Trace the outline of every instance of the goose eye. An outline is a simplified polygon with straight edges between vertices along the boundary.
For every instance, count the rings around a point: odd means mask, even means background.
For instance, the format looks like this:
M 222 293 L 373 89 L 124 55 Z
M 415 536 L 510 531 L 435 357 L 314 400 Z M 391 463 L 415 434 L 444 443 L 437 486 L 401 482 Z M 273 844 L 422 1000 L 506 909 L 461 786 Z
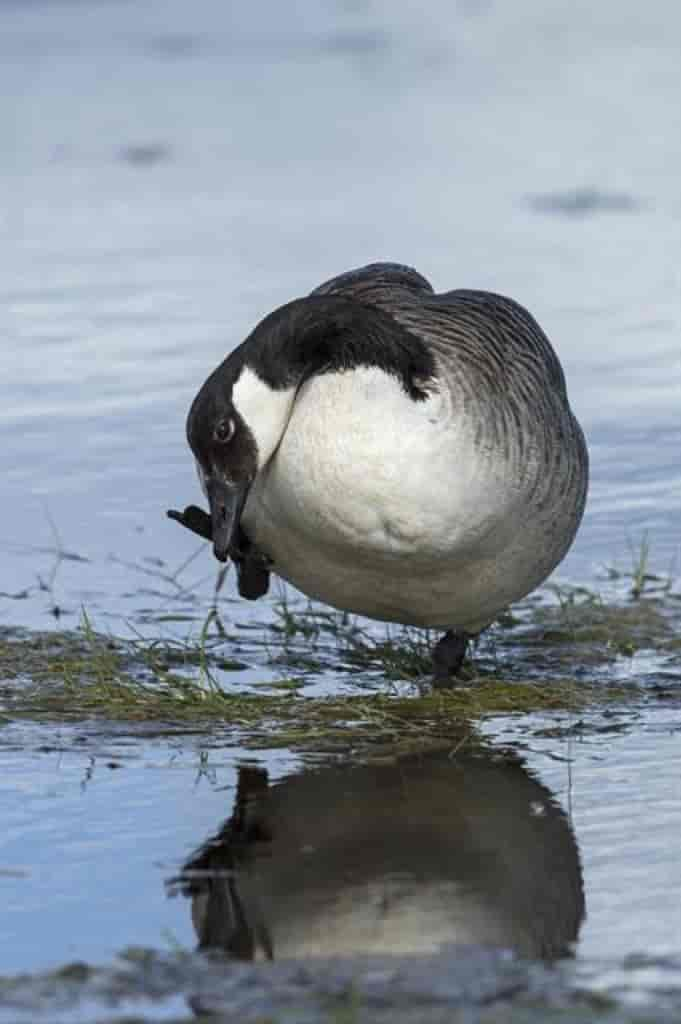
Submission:
M 235 426 L 234 421 L 230 418 L 219 421 L 215 428 L 214 433 L 215 440 L 220 443 L 225 444 L 231 440 L 235 432 Z

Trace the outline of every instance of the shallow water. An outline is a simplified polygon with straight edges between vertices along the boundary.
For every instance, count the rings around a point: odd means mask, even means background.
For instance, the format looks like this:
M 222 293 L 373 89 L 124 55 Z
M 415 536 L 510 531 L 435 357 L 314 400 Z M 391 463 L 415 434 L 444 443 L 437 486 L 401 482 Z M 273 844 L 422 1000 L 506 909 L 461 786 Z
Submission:
M 239 956 L 317 956 L 434 954 L 452 944 L 502 946 L 528 958 L 563 955 L 575 944 L 577 977 L 591 989 L 646 1000 L 659 988 L 681 991 L 681 973 L 664 960 L 681 948 L 678 900 L 681 877 L 673 838 L 681 827 L 678 773 L 681 714 L 642 707 L 595 714 L 577 730 L 574 714 L 499 716 L 481 725 L 492 745 L 486 756 L 460 748 L 356 765 L 273 750 L 243 751 L 233 730 L 149 726 L 7 724 L 2 733 L 3 842 L 0 852 L 0 886 L 3 896 L 3 974 L 56 967 L 68 960 L 105 965 L 130 946 L 168 951 L 218 945 Z M 130 992 L 136 1012 L 146 1013 L 141 992 Z M 175 998 L 167 1000 L 165 1013 L 178 1011 Z M 647 955 L 634 972 L 633 954 Z
M 0 600 L 4 620 L 44 626 L 55 602 L 74 622 L 81 604 L 115 623 L 142 610 L 140 577 L 109 559 L 161 559 L 174 570 L 196 547 L 163 512 L 199 496 L 182 429 L 188 404 L 204 376 L 265 312 L 345 268 L 383 257 L 413 263 L 439 287 L 478 286 L 513 294 L 537 314 L 564 361 L 574 406 L 588 433 L 593 463 L 591 496 L 584 527 L 560 574 L 582 581 L 603 563 L 628 563 L 627 541 L 649 531 L 655 564 L 666 571 L 678 552 L 681 281 L 679 274 L 681 132 L 675 131 L 680 74 L 673 41 L 681 16 L 673 1 L 655 3 L 656 18 L 633 3 L 552 7 L 530 0 L 510 11 L 497 4 L 438 4 L 427 21 L 409 6 L 299 3 L 286 12 L 263 0 L 243 10 L 207 2 L 199 21 L 184 3 L 151 1 L 136 6 L 95 4 L 2 4 L 0 43 L 0 119 L 4 134 L 0 197 L 2 374 L 1 446 L 3 594 L 35 593 L 36 601 Z M 52 519 L 65 548 L 91 560 L 77 567 L 62 564 L 52 595 L 30 590 L 51 572 Z M 192 578 L 214 574 L 209 557 L 202 554 Z
M 416 6 L 373 3 L 202 5 L 201 14 L 176 0 L 134 4 L 0 2 L 0 335 L 1 625 L 76 628 L 84 607 L 96 628 L 117 634 L 178 637 L 197 634 L 212 596 L 216 570 L 208 552 L 163 515 L 199 497 L 182 425 L 189 402 L 207 373 L 267 311 L 343 269 L 381 258 L 412 263 L 438 287 L 485 287 L 512 295 L 527 305 L 547 330 L 565 365 L 572 403 L 588 433 L 593 483 L 583 528 L 557 579 L 593 584 L 612 563 L 625 570 L 647 531 L 653 569 L 666 573 L 679 555 L 681 347 L 679 61 L 676 47 L 681 11 L 671 0 L 600 4 L 435 3 L 427 20 Z M 11 720 L 0 729 L 3 922 L 2 973 L 57 965 L 71 958 L 103 963 L 127 945 L 195 945 L 187 902 L 168 898 L 164 884 L 231 814 L 239 762 L 254 756 L 235 734 L 206 729 L 38 724 Z M 673 839 L 679 833 L 678 715 L 648 707 L 623 713 L 623 731 L 561 738 L 540 718 L 493 720 L 482 730 L 522 750 L 532 786 L 548 786 L 574 835 L 583 866 L 587 913 L 576 952 L 584 965 L 630 953 L 680 953 L 679 874 Z M 270 617 L 269 605 L 238 602 L 228 575 L 220 606 L 225 625 L 235 634 Z M 256 755 L 273 783 L 301 769 L 300 755 L 273 749 Z M 237 685 L 277 676 L 250 651 Z M 650 673 L 645 650 L 613 671 L 638 678 Z M 336 676 L 322 672 L 311 694 L 337 686 Z
M 621 958 L 637 951 L 666 956 L 681 949 L 681 914 L 679 910 L 681 867 L 669 839 L 681 825 L 681 794 L 678 771 L 681 748 L 681 714 L 678 709 L 636 711 L 629 709 L 606 716 L 595 732 L 574 730 L 575 716 L 553 716 L 545 721 L 487 723 L 491 735 L 506 742 L 520 739 L 521 746 L 542 783 L 548 786 L 569 814 L 581 853 L 587 909 L 586 919 L 580 933 L 577 955 L 586 959 L 604 955 Z M 560 717 L 568 735 L 561 738 L 558 734 Z
M 227 740 L 203 730 L 188 736 L 170 727 L 165 733 L 158 725 L 133 731 L 85 725 L 81 727 L 12 725 L 3 730 L 2 759 L 3 763 L 2 800 L 6 825 L 0 882 L 4 892 L 3 973 L 56 966 L 71 959 L 105 964 L 130 944 L 171 949 L 175 943 L 192 946 L 191 923 L 182 902 L 166 898 L 164 878 L 175 873 L 181 860 L 231 810 L 236 762 L 246 754 Z M 267 764 L 273 776 L 296 767 L 296 757 L 271 751 Z

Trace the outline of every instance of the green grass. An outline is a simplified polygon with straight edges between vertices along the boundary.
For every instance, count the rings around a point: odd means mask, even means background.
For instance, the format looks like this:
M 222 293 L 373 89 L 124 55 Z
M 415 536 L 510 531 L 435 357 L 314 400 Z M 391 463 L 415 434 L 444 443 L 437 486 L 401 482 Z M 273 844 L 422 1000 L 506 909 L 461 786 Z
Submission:
M 611 603 L 587 587 L 548 587 L 542 600 L 535 595 L 500 618 L 499 623 L 481 639 L 453 689 L 434 690 L 429 686 L 431 648 L 438 635 L 415 629 L 383 627 L 302 600 L 292 604 L 283 590 L 274 605 L 274 620 L 226 630 L 214 606 L 197 632 L 183 641 L 156 636 L 122 640 L 99 633 L 84 610 L 79 630 L 40 633 L 0 630 L 0 693 L 6 714 L 71 719 L 95 716 L 124 720 L 216 721 L 241 730 L 249 742 L 316 748 L 356 742 L 369 745 L 456 742 L 471 733 L 471 723 L 485 714 L 560 709 L 576 711 L 612 700 L 631 701 L 639 692 L 631 668 L 636 652 L 649 652 L 660 666 L 681 665 L 681 601 L 668 579 L 649 572 L 650 548 L 646 538 L 633 555 L 630 574 L 609 573 L 609 580 L 627 577 L 628 598 Z M 305 688 L 322 680 L 331 696 L 306 697 Z
M 637 601 L 643 597 L 662 596 L 671 595 L 675 580 L 675 568 L 673 564 L 667 573 L 653 572 L 651 568 L 651 557 L 652 545 L 648 534 L 644 533 L 637 544 L 630 538 L 627 545 L 629 552 L 630 565 L 628 570 L 621 570 L 611 565 L 606 568 L 607 578 L 612 581 L 625 581 L 628 586 L 628 595 L 632 600 Z
M 95 716 L 121 720 L 209 721 L 238 729 L 248 744 L 321 750 L 344 749 L 351 745 L 402 752 L 416 744 L 456 745 L 470 740 L 475 721 L 486 714 L 561 709 L 577 712 L 604 701 L 631 700 L 637 689 L 630 684 L 608 685 L 577 680 L 565 672 L 556 652 L 564 648 L 575 661 L 575 648 L 595 647 L 603 652 L 632 642 L 678 644 L 668 633 L 662 613 L 644 604 L 636 610 L 577 605 L 535 610 L 529 622 L 507 630 L 526 661 L 537 660 L 537 651 L 549 652 L 554 663 L 551 670 L 523 676 L 517 659 L 508 670 L 493 664 L 489 672 L 469 665 L 464 679 L 451 689 L 431 689 L 400 696 L 387 686 L 377 692 L 310 698 L 300 692 L 302 684 L 295 674 L 267 683 L 267 693 L 239 685 L 238 667 L 230 684 L 216 676 L 226 666 L 243 664 L 229 658 L 229 640 L 220 643 L 210 636 L 208 619 L 194 644 L 114 640 L 96 632 L 86 615 L 78 632 L 0 634 L 0 689 L 8 715 L 78 720 Z M 331 632 L 341 664 L 351 664 L 350 680 L 366 671 L 399 672 L 402 677 L 414 678 L 426 668 L 427 640 L 412 631 L 376 639 L 325 610 L 306 609 L 300 620 L 289 606 L 286 621 L 288 647 L 293 633 L 313 645 Z M 275 651 L 285 661 L 285 644 Z M 505 643 L 502 629 L 497 646 Z
M 479 686 L 492 680 L 499 684 L 532 681 L 550 689 L 554 684 L 562 687 L 576 675 L 588 670 L 594 683 L 602 682 L 618 664 L 644 650 L 665 659 L 681 650 L 681 602 L 669 592 L 611 603 L 592 590 L 582 587 L 553 586 L 545 588 L 552 601 L 531 599 L 508 612 L 472 647 L 470 660 L 463 666 L 461 683 Z M 418 682 L 431 675 L 431 649 L 438 633 L 399 627 L 374 627 L 346 615 L 304 603 L 296 606 L 280 602 L 276 607 L 278 618 L 274 628 L 279 634 L 285 656 L 278 659 L 291 668 L 316 659 L 326 666 L 348 674 L 371 675 L 384 681 Z

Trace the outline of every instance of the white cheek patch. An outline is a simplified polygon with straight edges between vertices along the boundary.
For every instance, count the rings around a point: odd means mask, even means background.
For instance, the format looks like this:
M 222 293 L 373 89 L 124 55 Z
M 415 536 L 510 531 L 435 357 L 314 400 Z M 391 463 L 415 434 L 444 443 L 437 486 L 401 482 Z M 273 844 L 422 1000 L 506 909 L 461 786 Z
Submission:
M 195 464 L 200 485 L 203 492 L 207 499 L 208 497 L 206 482 L 206 477 L 204 472 L 199 462 L 195 458 Z
M 285 431 L 291 413 L 296 392 L 295 387 L 279 390 L 273 389 L 248 367 L 244 366 L 233 386 L 232 395 L 233 405 L 254 437 L 258 451 L 258 470 L 262 469 L 278 446 Z

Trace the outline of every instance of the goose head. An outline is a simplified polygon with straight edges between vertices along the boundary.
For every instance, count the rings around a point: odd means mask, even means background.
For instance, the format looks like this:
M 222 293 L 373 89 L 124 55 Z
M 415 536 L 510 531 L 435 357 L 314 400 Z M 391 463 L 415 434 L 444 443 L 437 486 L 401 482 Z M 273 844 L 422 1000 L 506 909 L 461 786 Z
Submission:
M 230 356 L 206 381 L 192 404 L 187 421 L 187 439 L 194 455 L 201 486 L 209 502 L 214 555 L 224 563 L 237 545 L 240 520 L 252 484 L 274 453 L 285 431 L 294 398 L 294 388 L 277 389 L 266 383 L 251 367 Z

